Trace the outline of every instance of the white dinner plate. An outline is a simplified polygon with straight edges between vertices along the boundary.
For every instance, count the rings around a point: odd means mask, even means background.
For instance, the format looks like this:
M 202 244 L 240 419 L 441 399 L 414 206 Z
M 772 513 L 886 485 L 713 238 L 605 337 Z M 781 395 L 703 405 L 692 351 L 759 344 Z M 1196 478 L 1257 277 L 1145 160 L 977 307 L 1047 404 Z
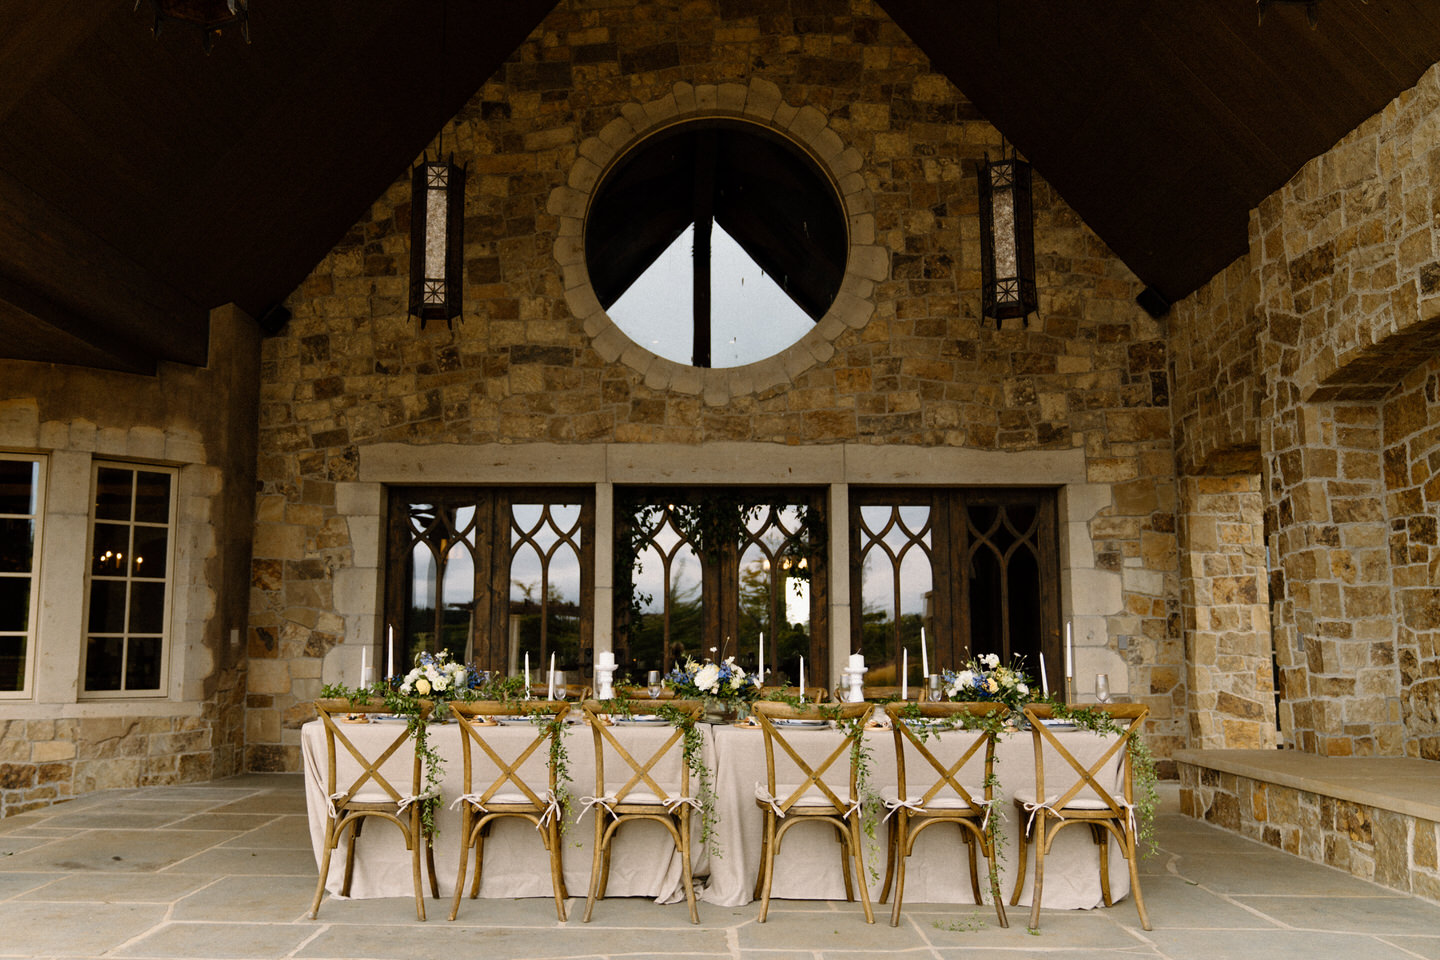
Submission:
M 774 718 L 771 722 L 776 726 L 788 727 L 811 728 L 822 728 L 828 725 L 829 721 L 822 719 L 784 718 Z
M 647 714 L 639 714 L 626 717 L 612 716 L 612 723 L 619 725 L 644 725 L 663 724 L 667 722 L 664 717 L 659 715 Z
M 1076 724 L 1070 721 L 1062 720 L 1050 719 L 1041 721 L 1045 726 L 1051 730 L 1062 731 L 1074 730 L 1078 729 Z

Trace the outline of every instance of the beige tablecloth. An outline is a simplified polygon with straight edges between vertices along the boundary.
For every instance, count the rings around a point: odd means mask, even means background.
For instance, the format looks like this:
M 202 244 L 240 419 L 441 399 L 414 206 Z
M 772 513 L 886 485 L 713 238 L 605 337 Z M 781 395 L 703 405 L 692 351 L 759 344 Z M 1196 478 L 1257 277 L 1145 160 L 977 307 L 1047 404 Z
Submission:
M 728 725 L 705 726 L 705 756 L 716 790 L 717 850 L 694 852 L 700 899 L 726 906 L 750 903 L 759 868 L 763 815 L 755 800 L 756 785 L 766 783 L 762 732 Z M 659 824 L 641 822 L 623 828 L 613 854 L 609 896 L 646 896 L 667 902 L 680 898 L 680 865 L 668 835 Z M 771 896 L 784 899 L 844 899 L 838 847 L 829 827 L 806 824 L 789 831 L 777 860 Z M 481 897 L 551 897 L 548 860 L 534 828 L 518 820 L 498 823 L 487 845 Z M 937 826 L 923 834 L 907 869 L 906 902 L 972 903 L 973 899 L 960 829 Z M 1063 829 L 1046 861 L 1046 908 L 1091 908 L 1101 904 L 1097 850 L 1087 829 L 1078 826 Z M 375 821 L 360 839 L 351 896 L 359 898 L 412 896 L 408 854 L 396 830 Z M 1024 822 L 1010 802 L 1014 792 L 1034 787 L 1033 749 L 1029 732 L 1005 735 L 997 749 L 996 773 L 1003 793 L 1002 892 L 1009 901 Z M 462 791 L 462 762 L 458 727 L 454 723 L 430 727 L 431 742 L 446 764 L 435 856 L 442 896 L 453 895 L 459 852 L 459 812 L 449 806 Z M 324 735 L 319 721 L 304 726 L 302 743 L 312 843 L 319 863 L 326 810 Z M 571 896 L 585 896 L 589 882 L 594 814 L 579 815 L 577 802 L 562 842 L 565 878 Z M 565 738 L 576 799 L 594 794 L 593 734 L 584 724 L 576 724 Z M 892 732 L 872 730 L 866 734 L 874 788 L 892 797 L 897 777 Z M 883 878 L 887 825 L 883 820 L 861 854 L 873 871 L 870 887 L 876 898 Z M 345 727 L 356 743 L 388 739 L 399 720 Z M 1101 753 L 1105 743 L 1088 733 L 1063 733 L 1067 746 L 1083 759 Z M 1111 842 L 1111 886 L 1116 901 L 1129 893 L 1128 876 L 1117 846 Z M 403 749 L 384 769 L 396 784 L 409 784 L 411 754 Z M 839 733 L 821 729 L 797 734 L 825 753 Z M 333 857 L 327 889 L 338 895 L 345 857 L 343 844 Z M 669 732 L 666 728 L 632 727 L 627 734 L 658 745 Z M 498 730 L 498 737 L 518 743 L 532 736 L 526 726 Z M 543 783 L 543 751 L 530 762 L 534 782 Z M 1033 872 L 1033 855 L 1020 902 L 1028 905 Z M 843 761 L 835 769 L 842 796 L 848 771 Z M 1059 775 L 1058 761 L 1047 761 L 1047 777 Z M 698 813 L 693 820 L 697 849 L 700 830 Z M 961 780 L 979 787 L 977 773 Z

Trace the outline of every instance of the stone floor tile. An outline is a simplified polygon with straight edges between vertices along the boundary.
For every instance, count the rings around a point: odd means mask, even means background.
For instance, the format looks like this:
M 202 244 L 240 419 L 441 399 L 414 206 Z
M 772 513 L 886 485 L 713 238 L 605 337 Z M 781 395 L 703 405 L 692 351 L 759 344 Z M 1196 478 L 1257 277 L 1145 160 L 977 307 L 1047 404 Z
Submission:
M 1222 927 L 1227 928 L 1274 928 L 1280 924 L 1256 915 L 1231 899 L 1175 876 L 1156 876 L 1142 879 L 1142 891 L 1148 915 L 1153 925 L 1158 928 Z M 1106 912 L 1129 910 L 1122 918 L 1130 926 L 1138 924 L 1138 914 L 1128 898 Z M 1021 922 L 1028 922 L 1028 910 Z
M 1393 936 L 1383 932 L 1378 932 L 1378 939 L 1390 945 L 1397 946 L 1427 960 L 1440 960 L 1440 929 L 1435 935 L 1426 937 L 1402 936 Z
M 132 903 L 171 903 L 215 881 L 207 877 L 164 874 L 121 874 L 92 871 L 62 875 L 59 879 L 24 894 L 19 899 L 63 902 Z
M 19 836 L 13 834 L 0 837 L 0 857 L 7 857 L 42 846 L 50 842 L 55 838 Z
M 766 923 L 752 922 L 741 926 L 738 931 L 741 950 L 757 949 L 770 950 L 811 950 L 852 949 L 883 951 L 920 946 L 925 943 L 914 929 L 905 925 L 895 929 L 889 926 L 888 919 L 877 914 L 875 924 L 867 924 L 860 906 L 854 905 L 853 910 L 820 912 L 776 912 L 773 907 Z
M 171 919 L 180 921 L 236 922 L 255 921 L 286 922 L 298 921 L 307 914 L 314 894 L 315 880 L 306 877 L 246 876 L 226 876 L 190 893 L 175 904 Z M 164 874 L 167 879 L 184 880 L 182 875 Z
M 219 813 L 206 811 L 195 813 L 173 821 L 165 826 L 172 829 L 220 830 L 248 832 L 275 821 L 278 817 L 261 813 Z
M 1233 895 L 1262 895 L 1279 893 L 1342 897 L 1392 897 L 1396 891 L 1351 876 L 1336 869 L 1277 852 L 1263 853 L 1242 857 L 1231 855 L 1216 855 L 1206 852 L 1185 855 L 1177 870 L 1179 876 L 1199 883 L 1217 892 Z
M 1414 960 L 1414 955 L 1370 937 L 1287 930 L 1218 930 L 1159 930 L 1143 934 L 1167 960 L 1332 960 L 1344 957 L 1363 957 L 1367 960 Z
M 307 817 L 287 814 L 270 818 L 267 823 L 244 832 L 224 842 L 221 847 L 289 849 L 307 847 L 311 844 Z M 251 816 L 247 814 L 212 814 L 225 817 Z
M 573 958 L 596 955 L 596 934 L 580 926 L 518 927 L 465 927 L 441 922 L 415 926 L 412 936 L 399 936 L 394 929 L 383 926 L 345 925 L 325 926 L 319 934 L 296 953 L 297 957 L 342 957 L 360 960 L 382 956 L 391 960 L 428 960 L 435 957 L 474 957 L 494 960 Z M 731 956 L 725 930 L 665 930 L 629 930 L 622 941 L 612 937 L 607 945 L 616 954 L 699 955 Z
M 1259 911 L 1285 925 L 1303 930 L 1402 935 L 1440 935 L 1440 918 L 1435 907 L 1428 907 L 1407 896 L 1394 896 L 1387 898 L 1332 898 L 1281 896 L 1236 896 L 1236 901 Z
M 119 957 L 182 958 L 189 960 L 210 960 L 214 958 L 272 958 L 285 956 L 313 935 L 314 931 L 298 925 L 263 923 L 238 924 L 218 923 L 170 922 L 162 925 L 116 952 Z
M 313 852 L 308 845 L 301 849 L 287 849 L 265 850 L 216 846 L 199 851 L 169 868 L 171 872 L 224 875 L 229 874 L 286 876 L 306 876 L 314 879 L 318 878 L 318 871 Z
M 59 954 L 101 954 L 120 946 L 162 921 L 168 906 L 161 904 L 99 904 L 91 902 L 54 903 L 13 900 L 0 904 L 0 930 L 4 930 L 3 953 L 14 956 L 51 956 Z
M 104 830 L 87 832 L 68 839 L 55 840 L 5 859 L 5 870 L 55 871 L 94 870 L 136 872 L 155 871 L 177 863 L 229 837 L 228 833 L 211 831 Z
M 0 873 L 0 901 L 22 896 L 28 892 L 39 889 L 67 878 L 67 873 Z

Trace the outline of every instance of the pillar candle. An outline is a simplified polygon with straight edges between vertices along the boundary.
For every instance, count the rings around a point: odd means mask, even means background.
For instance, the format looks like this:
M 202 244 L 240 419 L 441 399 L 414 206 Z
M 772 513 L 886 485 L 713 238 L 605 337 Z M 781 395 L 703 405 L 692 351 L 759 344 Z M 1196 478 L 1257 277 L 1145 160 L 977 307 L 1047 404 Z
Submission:
M 1065 652 L 1065 675 L 1067 680 L 1073 678 L 1073 647 L 1071 623 L 1067 620 L 1066 627 Z
M 928 654 L 924 627 L 922 626 L 920 632 L 922 663 L 922 675 L 926 678 L 927 682 L 930 675 L 928 664 Z
M 525 698 L 529 699 L 530 693 L 530 669 L 528 651 L 524 654 L 524 672 Z
M 858 652 L 849 656 L 849 668 L 853 671 L 858 671 L 863 672 L 865 669 L 864 655 Z
M 763 630 L 759 634 L 758 647 L 757 670 L 760 681 L 763 685 L 765 673 L 764 638 Z
M 1048 697 L 1049 693 L 1048 682 L 1045 665 L 1044 656 L 1042 652 L 1039 656 L 1039 669 L 1043 695 Z
M 388 653 L 387 666 L 387 678 L 395 677 L 393 626 L 388 627 L 387 644 Z
M 800 701 L 804 703 L 805 697 L 805 669 L 804 656 L 799 657 L 799 675 Z
M 555 696 L 555 654 L 552 650 L 549 667 L 547 694 L 547 699 L 553 700 Z
M 902 658 L 900 682 L 901 691 L 900 696 L 901 701 L 908 700 L 908 649 L 902 647 Z

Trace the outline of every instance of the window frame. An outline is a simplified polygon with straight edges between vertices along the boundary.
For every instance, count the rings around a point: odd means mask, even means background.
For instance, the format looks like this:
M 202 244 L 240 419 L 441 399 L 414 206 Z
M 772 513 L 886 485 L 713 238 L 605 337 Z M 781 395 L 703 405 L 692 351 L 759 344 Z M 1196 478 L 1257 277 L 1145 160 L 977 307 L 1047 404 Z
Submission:
M 1044 657 L 1048 675 L 1058 677 L 1063 666 L 1059 521 L 1058 487 L 947 486 L 901 487 L 895 486 L 851 487 L 849 507 L 851 610 L 851 636 L 863 637 L 864 596 L 859 511 L 868 506 L 923 505 L 931 509 L 931 573 L 932 608 L 924 620 L 931 662 L 950 668 L 981 652 L 972 641 L 973 606 L 968 579 L 959 574 L 968 568 L 973 543 L 967 521 L 967 508 L 974 506 L 1000 507 L 1033 507 L 1037 512 L 1036 546 L 1039 636 L 1035 652 Z M 1040 666 L 1028 649 L 1017 652 L 1025 654 L 1025 670 L 1038 680 Z M 1003 641 L 1010 649 L 998 653 L 1007 664 L 1016 652 L 1006 624 Z M 918 670 L 917 652 L 912 649 L 909 663 L 912 674 Z M 868 662 L 873 669 L 882 663 Z
M 173 649 L 173 631 L 172 618 L 175 601 L 175 563 L 177 551 L 179 486 L 180 470 L 176 467 L 139 462 L 94 460 L 91 465 L 89 508 L 87 514 L 87 538 L 85 555 L 84 602 L 80 651 L 78 698 L 83 700 L 162 699 L 170 695 L 170 662 Z M 120 689 L 91 690 L 87 685 L 88 663 L 92 636 L 113 636 L 107 633 L 95 634 L 90 629 L 93 575 L 93 557 L 97 520 L 98 477 L 101 469 L 114 469 L 165 474 L 171 477 L 167 517 L 166 572 L 164 579 L 165 595 L 161 623 L 160 674 L 156 688 L 130 689 L 125 687 L 125 671 L 122 660 Z M 125 643 L 125 656 L 128 657 L 131 634 L 128 621 L 129 593 L 127 589 L 126 629 L 121 635 Z M 131 518 L 126 521 L 132 532 L 139 522 L 135 520 L 132 502 Z M 152 522 L 142 522 L 147 527 L 160 526 Z M 131 574 L 124 578 L 127 583 L 135 579 Z M 115 578 L 102 578 L 106 582 Z
M 595 645 L 595 616 L 594 552 L 597 534 L 595 485 L 387 485 L 386 556 L 384 563 L 383 626 L 373 645 L 374 663 L 387 664 L 388 627 L 396 629 L 396 671 L 402 675 L 409 669 L 407 608 L 405 589 L 407 553 L 414 541 L 407 526 L 407 503 L 429 500 L 452 506 L 462 503 L 476 507 L 474 556 L 475 638 L 471 656 L 484 669 L 512 672 L 508 665 L 510 618 L 510 566 L 514 545 L 511 540 L 511 507 L 517 503 L 579 502 L 579 558 L 581 577 L 579 607 L 580 671 L 584 677 L 592 677 Z M 532 670 L 541 670 L 541 664 L 532 662 Z
M 0 701 L 33 700 L 38 649 L 41 582 L 41 567 L 49 459 L 43 454 L 20 453 L 0 451 L 0 460 L 32 462 L 36 465 L 34 500 L 35 511 L 33 515 L 15 514 L 0 514 L 5 519 L 29 518 L 34 524 L 31 565 L 28 577 L 31 582 L 26 627 L 23 635 L 25 661 L 21 689 L 13 691 L 0 690 Z M 21 574 L 0 572 L 0 577 L 18 578 Z M 17 631 L 5 631 L 6 635 L 17 635 Z

